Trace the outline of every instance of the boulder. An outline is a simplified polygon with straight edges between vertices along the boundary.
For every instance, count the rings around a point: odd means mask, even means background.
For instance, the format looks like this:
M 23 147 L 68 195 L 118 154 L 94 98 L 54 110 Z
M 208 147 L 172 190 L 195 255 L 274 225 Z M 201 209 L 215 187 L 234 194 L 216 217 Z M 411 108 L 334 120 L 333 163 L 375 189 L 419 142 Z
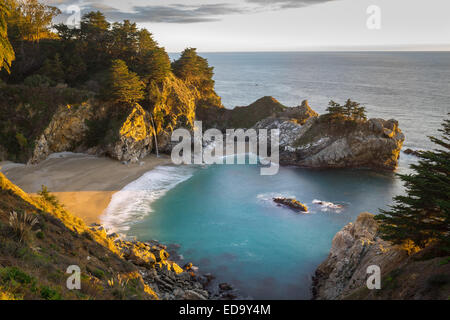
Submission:
M 301 203 L 295 199 L 285 198 L 273 198 L 273 201 L 278 204 L 285 206 L 295 211 L 302 212 L 308 212 L 308 210 L 307 206 Z
M 219 289 L 222 291 L 229 291 L 233 289 L 232 286 L 227 283 L 220 283 L 219 285 Z
M 404 153 L 409 155 L 418 156 L 419 156 L 421 151 L 419 150 L 414 150 L 409 148 L 405 150 L 404 149 Z
M 184 295 L 184 299 L 187 300 L 207 300 L 208 295 L 206 291 L 204 292 L 206 293 L 199 293 L 198 291 L 190 290 L 186 290 Z

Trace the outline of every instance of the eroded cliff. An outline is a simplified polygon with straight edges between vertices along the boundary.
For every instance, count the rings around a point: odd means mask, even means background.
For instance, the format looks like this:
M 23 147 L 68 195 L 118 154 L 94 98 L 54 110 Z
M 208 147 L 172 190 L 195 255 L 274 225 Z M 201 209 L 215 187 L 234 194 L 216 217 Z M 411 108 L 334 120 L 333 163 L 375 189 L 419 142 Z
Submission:
M 314 298 L 330 300 L 339 299 L 448 299 L 450 295 L 450 268 L 449 257 L 443 256 L 436 252 L 436 248 L 431 246 L 418 252 L 414 246 L 395 246 L 379 237 L 378 230 L 378 224 L 371 213 L 361 213 L 354 223 L 349 223 L 333 237 L 331 249 L 327 259 L 318 266 L 315 273 L 312 290 Z M 381 273 L 381 289 L 368 289 L 366 283 L 368 277 L 367 268 L 372 265 L 379 266 Z

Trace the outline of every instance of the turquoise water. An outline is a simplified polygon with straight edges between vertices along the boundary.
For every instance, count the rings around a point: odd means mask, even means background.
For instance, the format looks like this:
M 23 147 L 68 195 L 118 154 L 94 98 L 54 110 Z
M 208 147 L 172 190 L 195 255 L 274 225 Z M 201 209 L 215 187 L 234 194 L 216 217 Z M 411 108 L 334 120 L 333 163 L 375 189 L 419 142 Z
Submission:
M 167 191 L 164 196 L 151 203 L 151 208 L 136 208 L 134 212 L 151 212 L 140 222 L 134 224 L 125 232 L 142 240 L 156 239 L 167 244 L 180 244 L 179 253 L 200 267 L 201 272 L 210 272 L 217 276 L 219 281 L 232 283 L 244 297 L 283 299 L 310 299 L 311 276 L 318 264 L 327 257 L 333 235 L 362 211 L 373 211 L 389 203 L 392 194 L 400 190 L 399 182 L 390 174 L 379 174 L 362 170 L 309 170 L 287 167 L 281 168 L 279 174 L 272 176 L 260 176 L 258 166 L 246 165 L 218 165 L 204 168 L 193 168 L 189 171 L 190 179 L 184 181 Z M 272 201 L 273 196 L 285 196 L 294 197 L 306 204 L 310 210 L 310 214 L 297 214 L 289 209 L 277 206 Z M 315 199 L 346 204 L 341 212 L 312 203 Z M 155 181 L 150 175 L 141 179 L 141 186 L 147 185 L 148 192 L 152 193 Z M 125 202 L 134 203 L 129 196 Z M 186 170 L 186 168 L 171 168 L 175 170 Z
M 217 276 L 217 282 L 228 282 L 234 285 L 245 298 L 310 299 L 311 278 L 316 267 L 328 254 L 333 236 L 347 223 L 354 220 L 360 212 L 367 211 L 374 213 L 390 204 L 393 196 L 403 192 L 400 181 L 391 173 L 378 173 L 362 170 L 313 170 L 285 167 L 275 176 L 261 176 L 257 166 L 245 165 L 224 166 L 203 167 L 159 167 L 143 176 L 114 195 L 103 221 L 107 227 L 142 240 L 156 239 L 167 244 L 175 243 L 181 245 L 180 252 L 187 260 L 199 266 L 202 273 L 210 272 Z M 427 149 L 432 148 L 426 136 L 435 134 L 439 125 L 450 110 L 450 53 L 218 53 L 205 55 L 215 68 L 216 89 L 226 106 L 246 105 L 265 95 L 272 95 L 286 105 L 298 105 L 302 99 L 309 99 L 312 107 L 323 114 L 330 98 L 340 101 L 351 98 L 365 104 L 371 117 L 396 118 L 406 136 L 405 147 Z M 303 215 L 275 205 L 271 200 L 275 196 L 293 196 L 310 207 L 310 214 Z M 316 199 L 345 205 L 341 212 L 311 203 Z M 401 153 L 399 172 L 406 172 L 409 164 L 417 159 Z

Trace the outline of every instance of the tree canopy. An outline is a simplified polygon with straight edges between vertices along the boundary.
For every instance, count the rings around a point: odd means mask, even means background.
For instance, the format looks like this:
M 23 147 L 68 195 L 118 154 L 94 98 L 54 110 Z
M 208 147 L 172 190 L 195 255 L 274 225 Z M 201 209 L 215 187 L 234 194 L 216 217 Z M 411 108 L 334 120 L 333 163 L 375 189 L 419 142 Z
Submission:
M 213 74 L 213 67 L 208 66 L 208 61 L 204 58 L 199 56 L 196 51 L 196 48 L 186 48 L 182 53 L 179 59 L 173 62 L 172 66 L 174 74 L 178 77 L 186 81 L 194 84 L 198 84 L 204 86 L 210 86 L 214 84 L 214 81 L 212 80 Z
M 381 214 L 375 217 L 380 221 L 380 230 L 383 238 L 396 243 L 402 243 L 411 239 L 418 247 L 423 247 L 434 240 L 441 242 L 448 252 L 450 249 L 450 176 L 450 120 L 446 119 L 443 124 L 443 128 L 439 130 L 442 134 L 441 138 L 435 137 L 429 138 L 439 148 L 432 151 L 419 152 L 419 162 L 410 166 L 415 172 L 411 174 L 399 175 L 406 188 L 406 194 L 394 197 L 395 204 L 389 210 L 380 210 Z
M 340 105 L 340 104 L 332 100 L 329 102 L 329 106 L 326 110 L 330 115 L 335 116 L 339 116 L 354 120 L 367 120 L 365 107 L 361 106 L 360 107 L 360 103 L 348 99 L 344 105 Z
M 204 58 L 198 55 L 195 48 L 186 48 L 182 53 L 179 59 L 172 63 L 172 70 L 177 77 L 194 86 L 200 93 L 203 98 L 199 102 L 200 105 L 212 105 L 221 106 L 220 98 L 215 94 L 214 89 L 213 70 L 214 68 L 209 66 L 207 59 Z
M 108 94 L 110 95 L 110 100 L 116 103 L 123 103 L 130 106 L 136 103 L 144 98 L 144 91 L 145 85 L 140 79 L 137 74 L 129 71 L 127 66 L 125 62 L 121 60 L 113 60 L 111 68 L 110 73 Z
M 38 42 L 42 39 L 47 38 L 53 38 L 54 34 L 51 30 L 53 18 L 60 14 L 61 12 L 58 8 L 39 3 L 39 0 L 6 0 L 11 12 L 11 14 L 8 20 L 8 24 L 10 27 L 11 31 L 9 36 L 12 41 L 25 41 Z

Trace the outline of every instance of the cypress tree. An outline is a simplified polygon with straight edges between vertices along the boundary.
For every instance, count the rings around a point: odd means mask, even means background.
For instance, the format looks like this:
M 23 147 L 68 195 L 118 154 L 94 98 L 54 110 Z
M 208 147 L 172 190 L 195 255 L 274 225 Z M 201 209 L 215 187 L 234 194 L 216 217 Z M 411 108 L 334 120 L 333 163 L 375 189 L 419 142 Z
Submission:
M 388 210 L 380 210 L 381 214 L 375 217 L 380 223 L 380 231 L 383 239 L 399 244 L 411 239 L 418 247 L 424 247 L 432 240 L 439 241 L 444 249 L 450 250 L 450 180 L 449 176 L 450 168 L 450 120 L 446 119 L 442 125 L 443 128 L 438 131 L 442 133 L 441 138 L 429 137 L 432 142 L 438 146 L 436 150 L 419 152 L 419 163 L 410 165 L 415 173 L 399 175 L 400 179 L 405 183 L 406 194 L 394 197 L 395 204 Z
M 110 72 L 109 84 L 107 94 L 110 94 L 109 100 L 113 101 L 114 103 L 118 104 L 122 103 L 126 105 L 131 106 L 144 98 L 144 90 L 145 86 L 137 74 L 130 72 L 125 62 L 121 60 L 113 60 L 112 65 Z

